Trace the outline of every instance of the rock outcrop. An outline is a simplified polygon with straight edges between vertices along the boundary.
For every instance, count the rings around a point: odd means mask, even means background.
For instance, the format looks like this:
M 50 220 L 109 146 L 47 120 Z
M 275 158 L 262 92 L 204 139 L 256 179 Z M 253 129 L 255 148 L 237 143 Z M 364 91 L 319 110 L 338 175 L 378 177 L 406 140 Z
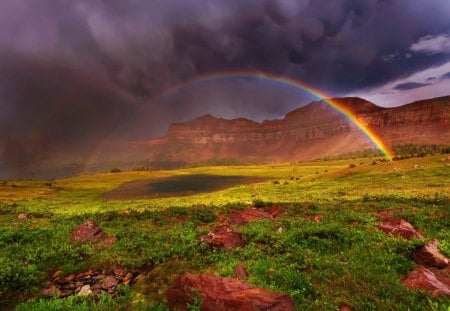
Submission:
M 246 209 L 240 210 L 232 210 L 228 216 L 228 220 L 230 224 L 237 225 L 244 225 L 250 222 L 259 220 L 268 219 L 273 219 L 282 215 L 283 211 L 279 206 L 275 205 L 267 209 L 250 207 Z
M 101 240 L 105 237 L 105 233 L 103 231 L 94 221 L 88 220 L 82 224 L 75 229 L 72 233 L 72 239 L 73 241 L 82 243 Z
M 234 230 L 228 225 L 221 225 L 212 228 L 208 234 L 200 236 L 200 240 L 214 247 L 223 247 L 227 249 L 233 249 L 239 247 L 244 247 L 244 241 L 241 233 Z
M 154 159 L 193 162 L 210 159 L 236 159 L 242 161 L 269 161 L 303 159 L 310 159 L 369 148 L 374 148 L 372 144 L 356 125 L 329 104 L 319 100 L 288 113 L 282 120 L 270 120 L 260 123 L 242 118 L 229 120 L 206 115 L 188 122 L 171 124 L 166 134 L 162 139 L 132 143 L 131 147 Z M 360 98 L 337 98 L 332 101 L 374 132 L 388 145 L 411 144 L 450 144 L 450 96 L 411 103 L 397 108 L 382 108 Z
M 261 310 L 284 311 L 295 310 L 290 297 L 286 294 L 274 293 L 262 288 L 256 288 L 249 285 L 240 280 L 203 274 L 197 275 L 187 274 L 179 277 L 168 290 L 167 295 L 168 304 L 171 310 L 187 310 L 187 304 L 193 304 L 193 296 L 202 301 L 200 310 L 209 311 L 242 310 Z
M 392 235 L 397 237 L 401 237 L 409 240 L 410 239 L 415 238 L 422 239 L 423 235 L 416 230 L 410 223 L 403 219 L 399 218 L 386 218 L 378 224 L 378 228 L 384 232 Z
M 72 241 L 76 242 L 81 243 L 95 242 L 95 249 L 98 250 L 110 247 L 118 240 L 115 236 L 107 236 L 100 226 L 92 220 L 87 220 L 82 224 L 72 231 Z
M 78 295 L 83 296 L 92 295 L 96 297 L 103 293 L 107 293 L 112 295 L 116 294 L 117 285 L 121 284 L 128 285 L 132 283 L 137 275 L 136 273 L 121 267 L 115 266 L 112 273 L 108 274 L 104 271 L 89 270 L 78 274 L 70 274 L 62 278 L 62 272 L 58 271 L 53 274 L 50 286 L 47 288 L 41 291 L 42 295 L 49 297 L 58 296 L 56 297 L 64 298 L 73 295 Z
M 442 268 L 446 268 L 449 264 L 449 259 L 442 254 L 437 247 L 439 243 L 438 240 L 434 239 L 429 243 L 418 248 L 414 253 L 412 257 L 414 261 L 418 264 L 429 267 Z
M 427 268 L 423 266 L 418 266 L 416 269 L 409 273 L 406 277 L 402 279 L 402 283 L 410 290 L 424 290 L 428 292 L 433 296 L 448 295 L 450 296 L 450 278 L 444 274 L 441 270 L 431 268 Z

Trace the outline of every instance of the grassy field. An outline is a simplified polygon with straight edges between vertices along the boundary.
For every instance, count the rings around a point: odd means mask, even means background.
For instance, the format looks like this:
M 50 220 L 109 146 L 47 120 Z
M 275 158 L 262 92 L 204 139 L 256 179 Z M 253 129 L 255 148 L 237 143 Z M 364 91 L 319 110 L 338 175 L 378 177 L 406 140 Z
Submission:
M 165 292 L 172 281 L 182 272 L 207 272 L 222 276 L 232 276 L 236 265 L 241 262 L 247 267 L 250 284 L 290 294 L 298 310 L 338 310 L 340 305 L 347 304 L 358 310 L 450 310 L 450 298 L 430 298 L 423 293 L 407 291 L 399 279 L 415 267 L 410 257 L 414 249 L 432 238 L 440 239 L 440 250 L 450 257 L 450 162 L 442 160 L 447 156 L 437 155 L 375 164 L 371 158 L 248 166 L 221 166 L 192 168 L 173 171 L 108 173 L 82 176 L 52 181 L 7 181 L 0 184 L 0 306 L 6 309 L 31 310 L 108 310 L 115 309 L 138 310 L 166 310 Z M 45 283 L 57 269 L 66 274 L 93 269 L 109 268 L 116 264 L 143 272 L 134 285 L 123 289 L 123 295 L 113 298 L 105 296 L 93 302 L 89 298 L 43 299 L 38 296 Z M 105 200 L 102 195 L 128 182 L 147 179 L 179 178 L 192 175 L 265 177 L 266 181 L 250 184 L 232 186 L 226 189 L 189 195 L 130 200 Z M 247 246 L 231 251 L 211 249 L 197 239 L 220 214 L 245 207 L 253 202 L 277 203 L 288 211 L 281 218 L 255 222 L 241 228 Z M 376 211 L 396 208 L 395 215 L 405 218 L 422 232 L 426 239 L 408 241 L 386 235 L 376 229 Z M 119 239 L 111 248 L 95 251 L 92 245 L 72 244 L 69 233 L 86 219 L 93 219 L 108 233 Z M 304 215 L 322 214 L 325 218 L 319 223 L 308 221 Z M 31 219 L 20 220 L 16 217 L 21 213 L 30 213 Z M 187 221 L 180 223 L 175 217 L 183 215 Z

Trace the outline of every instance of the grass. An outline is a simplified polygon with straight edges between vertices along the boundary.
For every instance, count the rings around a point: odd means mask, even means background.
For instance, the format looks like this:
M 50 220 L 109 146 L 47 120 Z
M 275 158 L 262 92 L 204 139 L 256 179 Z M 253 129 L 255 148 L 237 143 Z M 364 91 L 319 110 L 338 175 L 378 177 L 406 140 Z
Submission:
M 450 210 L 449 199 L 450 169 L 447 162 L 441 161 L 442 155 L 373 164 L 371 158 L 246 166 L 218 166 L 154 172 L 125 172 L 89 175 L 51 181 L 9 181 L 0 185 L 0 305 L 6 309 L 29 310 L 108 310 L 113 309 L 166 310 L 165 292 L 172 281 L 182 272 L 205 272 L 223 276 L 232 276 L 236 264 L 243 263 L 249 274 L 249 283 L 276 291 L 289 293 L 298 310 L 336 310 L 344 303 L 358 310 L 450 310 L 450 298 L 429 298 L 425 293 L 408 291 L 400 284 L 400 278 L 414 267 L 411 257 L 413 250 L 427 240 L 407 241 L 385 235 L 376 229 L 376 211 L 395 208 L 395 215 L 407 219 L 428 238 L 440 239 L 440 249 L 450 257 Z M 83 271 L 89 268 L 110 268 L 116 263 L 142 272 L 135 285 L 123 289 L 123 295 L 113 298 L 106 296 L 96 301 L 89 298 L 41 299 L 39 293 L 52 273 L 60 268 L 65 274 Z M 106 201 L 101 196 L 127 182 L 147 179 L 176 178 L 194 175 L 265 177 L 266 181 L 180 197 Z M 247 245 L 232 251 L 210 249 L 197 238 L 214 224 L 217 216 L 251 204 L 266 205 L 272 203 L 280 204 L 287 212 L 284 216 L 271 221 L 258 221 L 241 228 Z M 93 245 L 77 245 L 70 242 L 70 232 L 86 219 L 93 219 L 109 234 L 117 236 L 118 240 L 111 248 L 94 251 Z M 304 215 L 323 214 L 321 223 L 307 221 Z M 28 213 L 32 218 L 25 220 L 17 219 L 18 213 Z M 184 222 L 179 222 L 179 216 L 183 216 Z

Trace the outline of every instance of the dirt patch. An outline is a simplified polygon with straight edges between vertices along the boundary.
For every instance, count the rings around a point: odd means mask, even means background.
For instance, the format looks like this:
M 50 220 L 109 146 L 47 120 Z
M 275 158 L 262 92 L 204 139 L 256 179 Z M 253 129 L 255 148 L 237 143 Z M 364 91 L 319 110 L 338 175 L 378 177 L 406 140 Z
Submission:
M 157 179 L 150 179 L 138 180 L 126 183 L 111 191 L 104 193 L 101 197 L 107 200 L 120 200 L 143 199 L 177 197 L 193 195 L 199 193 L 204 193 L 217 191 L 233 187 L 232 186 L 256 183 L 265 181 L 269 179 L 264 177 L 232 176 L 211 175 L 201 174 L 187 175 L 175 176 Z

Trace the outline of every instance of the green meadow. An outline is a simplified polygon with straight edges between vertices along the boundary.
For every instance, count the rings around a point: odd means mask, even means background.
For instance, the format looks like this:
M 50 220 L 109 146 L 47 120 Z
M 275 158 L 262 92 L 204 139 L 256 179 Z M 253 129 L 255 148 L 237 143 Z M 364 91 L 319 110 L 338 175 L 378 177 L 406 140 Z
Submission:
M 242 263 L 247 268 L 249 284 L 289 294 L 298 310 L 338 310 L 341 305 L 348 305 L 357 310 L 450 310 L 450 298 L 432 298 L 423 292 L 407 290 L 399 280 L 416 266 L 411 259 L 412 251 L 432 238 L 438 238 L 440 250 L 450 257 L 450 162 L 444 154 L 381 163 L 373 158 L 286 163 L 245 166 L 218 166 L 189 168 L 170 171 L 103 173 L 49 181 L 0 181 L 0 305 L 3 309 L 32 310 L 167 310 L 165 294 L 172 281 L 183 272 L 202 272 L 231 277 L 237 264 Z M 40 293 L 54 272 L 60 269 L 65 275 L 93 269 L 111 269 L 116 264 L 141 273 L 134 284 L 121 288 L 121 294 L 114 297 L 105 295 L 95 299 L 89 297 L 43 298 Z M 252 222 L 238 229 L 243 233 L 246 245 L 234 250 L 212 249 L 197 238 L 215 224 L 218 215 L 245 208 L 251 204 L 259 206 L 277 204 L 287 212 L 277 219 Z M 393 214 L 407 220 L 427 238 L 421 240 L 406 240 L 386 235 L 377 229 L 377 212 L 394 208 Z M 71 232 L 88 218 L 97 222 L 107 234 L 116 236 L 118 240 L 111 247 L 99 250 L 90 244 L 71 243 Z M 148 188 L 150 194 L 158 190 L 163 195 L 109 200 L 105 195 L 128 183 L 136 181 Z M 305 216 L 323 214 L 322 222 L 308 221 Z M 167 194 L 173 180 L 180 191 Z M 29 213 L 30 219 L 18 220 L 19 213 Z M 245 183 L 236 176 L 249 178 Z

